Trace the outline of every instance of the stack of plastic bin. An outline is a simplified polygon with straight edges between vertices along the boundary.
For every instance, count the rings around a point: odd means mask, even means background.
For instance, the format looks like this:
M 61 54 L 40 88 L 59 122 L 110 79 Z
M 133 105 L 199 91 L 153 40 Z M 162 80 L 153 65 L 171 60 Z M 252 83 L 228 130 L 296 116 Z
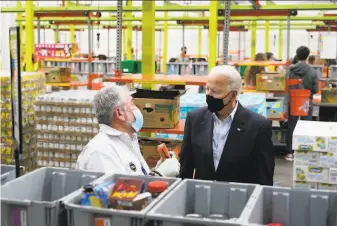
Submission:
M 331 65 L 329 68 L 329 77 L 332 78 L 333 78 L 337 79 L 337 65 Z
M 193 65 L 192 63 L 184 62 L 174 62 L 172 63 L 167 63 L 167 73 L 165 74 L 172 75 L 193 75 Z
M 15 172 L 16 174 L 15 166 L 7 165 L 1 165 L 1 175 L 0 177 L 1 185 L 3 185 L 8 182 L 14 179 L 15 179 Z
M 243 184 L 216 182 L 193 180 L 184 180 L 165 197 L 153 208 L 149 212 L 147 215 L 147 219 L 153 221 L 155 226 L 173 226 L 212 225 L 239 226 L 240 224 L 242 212 L 253 193 L 256 188 L 256 185 L 250 184 Z M 229 219 L 211 218 L 218 215 L 226 216 Z M 185 216 L 189 214 L 198 214 L 203 217 L 198 218 L 190 216 Z
M 1 225 L 6 226 L 14 225 L 37 226 L 44 226 L 48 225 L 59 226 L 65 226 L 67 223 L 67 219 L 66 212 L 62 204 L 62 200 L 73 192 L 79 189 L 83 186 L 95 180 L 104 175 L 103 173 L 99 173 L 79 171 L 70 170 L 58 168 L 41 168 L 9 182 L 1 187 Z
M 208 63 L 206 62 L 195 62 L 197 63 L 193 63 L 194 69 L 194 74 L 197 75 L 208 75 Z
M 81 191 L 71 197 L 64 202 L 66 208 L 68 212 L 68 226 L 87 226 L 98 225 L 98 222 L 104 222 L 104 225 L 117 226 L 138 226 L 145 225 L 144 219 L 147 212 L 161 199 L 180 182 L 180 179 L 174 178 L 166 178 L 158 177 L 142 176 L 110 175 L 98 180 L 103 182 L 110 181 L 115 182 L 119 178 L 127 178 L 142 179 L 145 181 L 145 185 L 144 190 L 147 191 L 147 185 L 149 182 L 157 180 L 166 181 L 169 183 L 168 189 L 162 193 L 147 206 L 147 207 L 140 211 L 119 210 L 102 208 L 90 207 L 84 207 L 80 205 L 80 201 L 82 193 Z
M 259 191 L 256 198 L 250 200 L 246 207 L 243 215 L 245 215 L 243 225 L 246 226 L 263 226 L 272 223 L 278 223 L 287 226 L 337 226 L 337 192 L 330 191 L 321 191 L 305 189 L 268 187 L 258 187 Z

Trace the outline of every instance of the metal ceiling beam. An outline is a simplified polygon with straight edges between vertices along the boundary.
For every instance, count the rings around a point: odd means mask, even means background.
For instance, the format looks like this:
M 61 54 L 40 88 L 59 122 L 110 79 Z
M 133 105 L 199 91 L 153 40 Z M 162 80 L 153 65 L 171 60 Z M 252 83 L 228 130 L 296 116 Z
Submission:
M 273 21 L 285 21 L 289 18 L 286 16 L 278 16 L 274 17 L 266 16 L 251 17 L 247 16 L 242 17 L 238 16 L 236 17 L 230 17 L 231 21 L 262 21 L 266 20 Z M 182 17 L 156 17 L 155 20 L 158 21 L 207 21 L 209 17 L 203 16 L 205 17 L 196 17 L 184 16 Z M 320 21 L 337 20 L 337 16 L 326 16 L 328 17 L 320 16 L 295 16 L 290 18 L 293 21 Z M 39 19 L 42 21 L 85 21 L 88 19 L 85 17 L 73 18 L 69 18 L 63 17 L 65 18 L 53 17 L 46 17 Z M 92 18 L 91 21 L 116 21 L 116 18 L 112 17 L 104 17 L 100 18 Z M 128 18 L 124 17 L 122 21 L 142 21 L 142 17 L 136 17 Z M 23 17 L 17 17 L 15 21 L 23 21 L 26 19 Z M 224 16 L 219 16 L 217 20 L 224 20 Z M 36 16 L 33 20 L 37 20 Z
M 327 27 L 317 27 L 313 29 L 307 29 L 308 32 L 335 32 L 337 31 L 337 27 L 329 27 L 331 28 Z
M 280 5 L 274 4 L 266 5 L 261 5 L 260 10 L 337 10 L 337 5 L 332 3 L 328 4 L 314 4 L 302 4 Z M 98 6 L 78 6 L 70 5 L 66 7 L 34 7 L 35 12 L 67 12 L 74 11 L 72 12 L 81 11 L 89 11 L 94 12 L 98 11 Z M 209 5 L 190 5 L 186 6 L 182 5 L 165 5 L 163 6 L 156 6 L 156 11 L 177 11 L 175 12 L 184 11 L 209 11 Z M 2 7 L 1 10 L 2 13 L 24 13 L 26 8 L 22 7 Z M 231 4 L 231 10 L 252 10 L 255 8 L 251 5 L 241 5 Z M 99 9 L 100 12 L 117 12 L 117 6 L 100 6 Z M 125 6 L 123 9 L 123 12 L 128 11 L 141 12 L 142 8 L 141 6 L 135 6 L 129 7 Z M 219 5 L 219 9 L 225 10 L 224 5 Z

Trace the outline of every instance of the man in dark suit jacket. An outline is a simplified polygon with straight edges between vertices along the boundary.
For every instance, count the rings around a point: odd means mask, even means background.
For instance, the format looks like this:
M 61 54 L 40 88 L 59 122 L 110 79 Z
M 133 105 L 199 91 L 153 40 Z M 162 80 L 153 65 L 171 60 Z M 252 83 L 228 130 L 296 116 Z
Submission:
M 206 90 L 206 98 L 208 107 L 201 108 L 188 114 L 186 119 L 184 137 L 180 157 L 181 168 L 180 175 L 181 178 L 193 178 L 193 173 L 195 179 L 247 183 L 252 183 L 264 185 L 273 185 L 273 179 L 275 162 L 274 157 L 274 151 L 271 136 L 272 131 L 271 126 L 271 122 L 265 118 L 243 107 L 236 99 L 241 90 L 242 84 L 240 75 L 233 67 L 225 65 L 214 67 L 210 73 L 207 83 Z

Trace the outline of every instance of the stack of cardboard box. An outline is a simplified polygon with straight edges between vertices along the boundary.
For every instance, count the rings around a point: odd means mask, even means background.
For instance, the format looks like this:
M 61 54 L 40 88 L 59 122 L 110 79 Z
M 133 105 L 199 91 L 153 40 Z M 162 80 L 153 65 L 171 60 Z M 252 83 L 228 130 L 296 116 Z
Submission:
M 293 134 L 293 149 L 295 150 L 294 169 L 293 178 L 295 187 L 301 187 L 322 189 L 337 190 L 337 123 L 333 122 L 302 121 L 301 121 L 298 121 Z

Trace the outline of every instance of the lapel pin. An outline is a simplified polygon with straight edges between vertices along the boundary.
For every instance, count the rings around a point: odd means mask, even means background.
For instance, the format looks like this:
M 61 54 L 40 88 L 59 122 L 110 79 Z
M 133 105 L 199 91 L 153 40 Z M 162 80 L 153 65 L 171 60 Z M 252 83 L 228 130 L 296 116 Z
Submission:
M 241 131 L 241 129 L 239 128 L 237 128 L 237 131 Z

